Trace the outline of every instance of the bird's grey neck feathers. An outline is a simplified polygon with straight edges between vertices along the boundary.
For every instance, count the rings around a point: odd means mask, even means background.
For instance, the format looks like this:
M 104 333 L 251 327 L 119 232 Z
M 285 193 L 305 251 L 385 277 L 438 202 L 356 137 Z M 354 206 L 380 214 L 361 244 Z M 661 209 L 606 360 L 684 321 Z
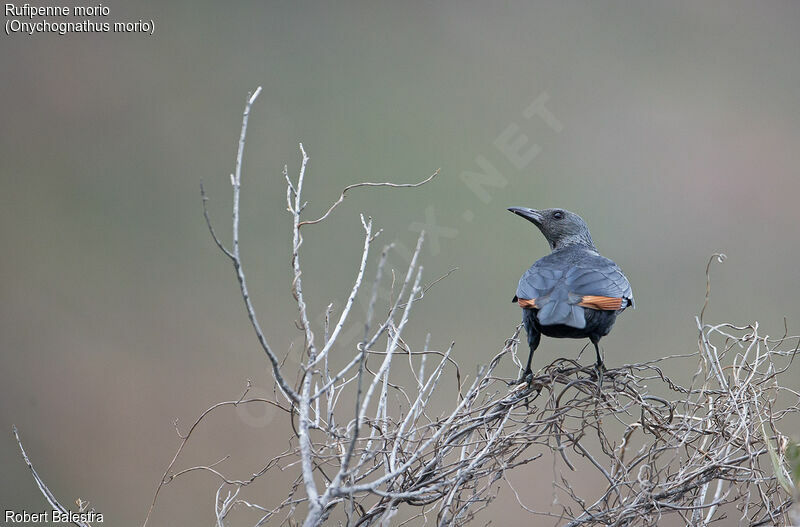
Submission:
M 597 251 L 588 229 L 586 229 L 579 233 L 568 235 L 563 235 L 555 239 L 548 239 L 552 251 L 554 251 L 572 246 L 582 246 L 594 251 Z

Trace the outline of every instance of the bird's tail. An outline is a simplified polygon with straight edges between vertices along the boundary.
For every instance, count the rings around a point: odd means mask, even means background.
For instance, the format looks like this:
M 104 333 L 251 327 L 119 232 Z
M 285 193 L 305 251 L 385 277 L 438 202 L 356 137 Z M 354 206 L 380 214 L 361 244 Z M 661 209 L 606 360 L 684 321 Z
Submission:
M 561 324 L 580 329 L 584 328 L 586 324 L 583 308 L 577 305 L 571 304 L 565 301 L 551 300 L 540 306 L 537 316 L 539 323 L 543 325 L 556 325 Z

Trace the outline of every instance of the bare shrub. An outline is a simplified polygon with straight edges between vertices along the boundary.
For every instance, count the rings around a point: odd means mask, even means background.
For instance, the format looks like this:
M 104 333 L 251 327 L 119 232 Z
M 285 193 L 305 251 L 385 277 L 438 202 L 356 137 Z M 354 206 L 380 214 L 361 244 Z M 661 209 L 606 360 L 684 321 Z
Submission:
M 261 511 L 259 524 L 316 525 L 329 521 L 355 526 L 433 523 L 460 526 L 470 522 L 504 487 L 533 515 L 559 525 L 655 525 L 669 514 L 689 525 L 707 525 L 726 517 L 743 525 L 790 525 L 797 477 L 798 450 L 781 430 L 781 423 L 800 410 L 800 393 L 783 385 L 800 341 L 797 337 L 770 338 L 760 333 L 758 325 L 705 324 L 702 312 L 697 318 L 698 350 L 608 370 L 600 387 L 593 365 L 583 366 L 573 360 L 559 359 L 540 370 L 529 385 L 507 379 L 521 371 L 517 354 L 519 326 L 477 375 L 464 375 L 448 350 L 413 347 L 402 338 L 415 304 L 425 292 L 420 261 L 421 235 L 406 270 L 397 277 L 385 268 L 391 244 L 383 247 L 373 266 L 369 257 L 378 234 L 371 218 L 361 218 L 365 239 L 351 290 L 336 318 L 330 306 L 323 327 L 313 327 L 308 316 L 301 261 L 302 229 L 329 219 L 348 191 L 360 187 L 417 187 L 431 180 L 436 174 L 414 184 L 360 183 L 348 187 L 322 217 L 304 220 L 302 195 L 309 158 L 301 145 L 302 163 L 296 180 L 285 171 L 287 209 L 292 216 L 292 291 L 304 340 L 299 372 L 284 366 L 261 329 L 247 289 L 238 236 L 242 161 L 249 111 L 261 88 L 247 99 L 233 176 L 233 231 L 230 249 L 217 235 L 202 201 L 212 238 L 233 265 L 251 325 L 270 363 L 276 385 L 275 398 L 248 397 L 250 385 L 238 399 L 219 403 L 204 411 L 184 436 L 155 493 L 148 518 L 164 485 L 191 471 L 211 472 L 221 482 L 215 497 L 216 525 L 234 524 L 234 512 L 240 508 Z M 289 415 L 291 445 L 243 481 L 225 475 L 217 464 L 175 470 L 176 462 L 198 424 L 213 411 L 245 404 L 268 404 Z M 552 510 L 533 510 L 507 477 L 516 467 L 537 462 L 561 467 L 553 482 L 560 499 Z M 255 503 L 239 497 L 242 488 L 274 471 L 293 472 L 297 477 L 285 495 L 270 503 Z M 368 295 L 362 338 L 353 346 L 341 340 L 342 330 L 354 315 L 352 305 L 359 294 Z M 590 470 L 600 474 L 606 485 L 592 496 L 578 496 L 572 483 Z M 664 375 L 664 365 L 694 365 L 691 379 L 684 386 Z M 378 288 L 390 281 L 393 301 L 379 306 Z M 456 393 L 443 394 L 447 374 L 457 378 Z M 52 504 L 55 499 L 34 470 L 34 477 Z M 398 381 L 400 368 L 411 373 L 411 382 Z

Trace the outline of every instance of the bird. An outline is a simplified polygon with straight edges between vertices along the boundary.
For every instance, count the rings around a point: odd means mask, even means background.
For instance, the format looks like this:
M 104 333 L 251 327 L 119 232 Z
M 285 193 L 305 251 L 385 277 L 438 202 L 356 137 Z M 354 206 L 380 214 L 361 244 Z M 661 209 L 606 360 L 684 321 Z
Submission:
M 601 338 L 608 335 L 618 315 L 628 307 L 635 307 L 631 285 L 619 266 L 613 261 L 599 254 L 585 222 L 578 214 L 559 208 L 537 210 L 523 207 L 509 207 L 509 211 L 533 223 L 542 233 L 550 245 L 551 253 L 536 261 L 521 277 L 513 301 L 522 308 L 522 320 L 526 330 L 529 352 L 526 368 L 520 381 L 532 380 L 532 359 L 543 335 L 555 338 L 588 338 L 595 347 L 598 380 L 602 385 L 602 375 L 605 368 L 598 343 Z

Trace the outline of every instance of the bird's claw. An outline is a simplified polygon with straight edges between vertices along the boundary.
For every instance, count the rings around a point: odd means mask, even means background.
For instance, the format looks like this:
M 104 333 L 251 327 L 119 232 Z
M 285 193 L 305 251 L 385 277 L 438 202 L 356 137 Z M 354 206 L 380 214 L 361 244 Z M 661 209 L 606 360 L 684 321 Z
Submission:
M 517 380 L 516 384 L 522 384 L 529 385 L 532 383 L 533 379 L 533 374 L 532 370 L 526 370 L 520 378 L 521 379 Z
M 517 381 L 513 383 L 514 387 L 511 392 L 516 392 L 525 393 L 533 390 L 533 382 L 534 376 L 532 370 L 527 370 Z M 526 393 L 524 407 L 529 410 L 530 397 L 531 393 Z M 538 397 L 543 387 L 539 384 L 536 388 L 536 393 L 533 398 Z
M 515 381 L 512 381 L 509 385 L 514 387 L 512 391 L 522 391 L 530 388 L 533 380 L 533 375 L 532 371 L 528 370 L 521 377 Z

